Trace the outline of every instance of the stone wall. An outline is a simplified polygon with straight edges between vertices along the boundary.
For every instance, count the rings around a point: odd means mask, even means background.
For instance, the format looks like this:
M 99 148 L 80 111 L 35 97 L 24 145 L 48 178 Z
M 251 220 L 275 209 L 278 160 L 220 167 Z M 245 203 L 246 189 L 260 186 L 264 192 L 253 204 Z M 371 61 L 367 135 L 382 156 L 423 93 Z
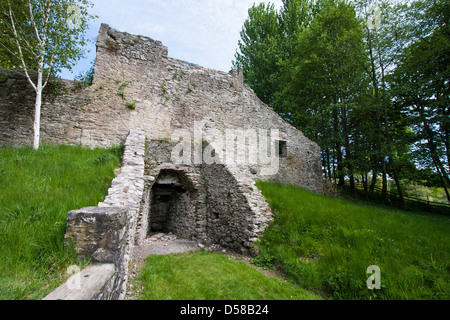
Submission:
M 272 219 L 272 214 L 267 204 L 262 196 L 257 194 L 259 190 L 250 180 L 248 183 L 243 183 L 237 180 L 233 174 L 227 170 L 226 166 L 217 164 L 202 167 L 202 172 L 207 182 L 208 207 L 207 224 L 207 235 L 211 242 L 219 245 L 247 255 L 253 253 L 253 248 L 254 242 L 260 238 L 265 228 Z
M 272 219 L 272 214 L 267 203 L 251 178 L 239 173 L 238 168 L 224 164 L 200 165 L 172 164 L 171 155 L 178 142 L 160 139 L 147 141 L 146 166 L 146 184 L 136 231 L 136 243 L 140 244 L 152 230 L 152 224 L 156 223 L 163 230 L 154 230 L 159 231 L 171 232 L 181 238 L 194 240 L 207 246 L 216 245 L 241 253 L 247 254 L 252 253 L 254 242 L 261 237 L 264 230 Z M 160 216 L 151 216 L 162 210 L 169 211 L 167 220 L 160 220 Z M 158 188 L 162 188 L 162 196 L 170 197 L 163 203 L 158 203 Z M 210 145 L 206 143 L 200 147 L 203 152 Z
M 68 289 L 68 283 L 64 284 L 45 299 L 51 300 L 66 299 L 96 299 L 115 300 L 124 298 L 129 274 L 129 265 L 132 249 L 134 245 L 137 219 L 141 205 L 144 188 L 144 170 L 145 136 L 142 132 L 131 130 L 125 142 L 121 171 L 113 181 L 105 200 L 96 207 L 85 208 L 69 212 L 67 218 L 65 242 L 74 244 L 81 259 L 89 259 L 94 266 L 109 265 L 115 266 L 112 276 L 106 267 L 107 273 L 100 272 L 101 276 L 92 278 L 93 283 L 86 281 L 76 288 Z M 98 273 L 91 270 L 83 273 Z M 106 268 L 100 268 L 103 272 Z
M 145 160 L 145 185 L 144 194 L 142 200 L 140 213 L 138 218 L 136 236 L 136 243 L 139 244 L 148 236 L 152 229 L 152 218 L 151 214 L 155 209 L 155 190 L 158 186 L 170 188 L 174 191 L 173 198 L 169 204 L 175 207 L 170 208 L 166 229 L 165 232 L 172 232 L 183 238 L 195 240 L 199 242 L 204 242 L 206 238 L 205 224 L 206 210 L 206 192 L 204 180 L 198 169 L 192 166 L 178 165 L 174 165 L 171 161 L 171 152 L 175 143 L 168 140 L 152 140 L 148 139 L 146 143 L 147 146 Z
M 121 293 L 121 298 L 125 294 L 126 286 L 128 279 L 128 269 L 132 250 L 134 245 L 137 225 L 137 219 L 141 208 L 141 204 L 144 191 L 145 181 L 144 173 L 145 169 L 145 135 L 142 131 L 130 130 L 124 145 L 124 151 L 122 159 L 122 166 L 118 175 L 112 182 L 112 184 L 104 201 L 97 206 L 108 208 L 121 207 L 126 207 L 128 210 L 127 221 L 129 225 L 128 231 L 125 235 L 125 247 L 121 251 L 123 255 L 123 259 L 119 268 L 122 286 Z
M 275 174 L 262 176 L 259 166 L 253 168 L 257 173 L 251 176 L 256 179 L 273 180 L 302 186 L 315 192 L 322 192 L 322 174 L 319 147 L 286 122 L 269 107 L 260 101 L 251 89 L 243 83 L 242 70 L 233 70 L 228 73 L 209 69 L 169 57 L 167 48 L 158 41 L 118 31 L 102 24 L 97 41 L 97 54 L 93 86 L 80 90 L 72 82 L 62 81 L 66 87 L 57 97 L 45 99 L 42 114 L 42 139 L 51 142 L 107 147 L 122 144 L 130 129 L 143 131 L 148 139 L 170 139 L 176 129 L 182 129 L 194 134 L 196 122 L 205 121 L 214 123 L 215 128 L 223 133 L 230 129 L 280 129 L 280 139 L 286 142 L 286 155 L 280 158 L 280 170 Z M 0 144 L 30 144 L 32 140 L 33 93 L 23 76 L 16 75 L 8 76 L 3 72 L 0 76 Z
M 67 219 L 67 230 L 65 240 L 67 244 L 73 242 L 77 249 L 78 254 L 80 258 L 90 260 L 92 264 L 110 264 L 114 265 L 114 275 L 111 281 L 110 291 L 106 296 L 113 300 L 117 300 L 121 295 L 122 289 L 126 282 L 128 262 L 126 258 L 126 254 L 128 250 L 128 244 L 127 237 L 132 229 L 132 221 L 127 207 L 113 207 L 107 208 L 95 207 L 91 207 L 69 212 Z M 79 290 L 84 289 L 80 286 Z
M 88 104 L 89 100 L 82 89 L 72 81 L 64 80 L 59 80 L 55 82 L 50 82 L 44 91 L 42 108 L 41 131 L 41 139 L 44 141 L 59 144 L 81 144 L 82 128 L 84 121 L 84 107 Z M 34 107 L 35 101 L 35 93 L 28 81 L 23 73 L 15 71 L 8 71 L 0 69 L 0 144 L 10 144 L 14 146 L 27 145 L 32 144 L 33 138 Z M 37 76 L 31 73 L 33 79 Z

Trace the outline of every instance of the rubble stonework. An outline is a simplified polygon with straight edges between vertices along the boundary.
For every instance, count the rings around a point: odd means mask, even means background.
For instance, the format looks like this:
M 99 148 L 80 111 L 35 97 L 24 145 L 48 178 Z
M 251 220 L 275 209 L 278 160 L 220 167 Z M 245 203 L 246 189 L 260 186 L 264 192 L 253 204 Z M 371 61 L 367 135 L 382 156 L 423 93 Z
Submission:
M 42 106 L 41 139 L 49 143 L 81 145 L 92 147 L 109 147 L 125 143 L 122 168 L 112 184 L 106 199 L 95 208 L 86 208 L 69 214 L 67 237 L 79 242 L 81 253 L 89 254 L 100 263 L 113 263 L 117 267 L 114 278 L 114 292 L 100 295 L 104 297 L 123 296 L 127 280 L 128 265 L 133 247 L 145 241 L 150 234 L 164 232 L 208 246 L 217 246 L 252 255 L 255 243 L 273 218 L 270 208 L 254 181 L 267 180 L 300 186 L 317 193 L 322 193 L 322 172 L 319 146 L 281 118 L 276 112 L 259 100 L 251 88 L 244 84 L 242 70 L 233 70 L 228 73 L 210 69 L 169 57 L 167 47 L 151 38 L 127 34 L 102 23 L 97 40 L 97 54 L 93 85 L 83 88 L 73 81 L 61 80 L 46 93 Z M 0 144 L 24 145 L 32 142 L 34 97 L 25 77 L 19 73 L 0 70 Z M 242 151 L 245 157 L 259 160 L 269 152 L 272 162 L 230 162 L 229 143 L 238 146 L 237 155 Z M 114 244 L 119 256 L 102 239 L 109 236 L 105 229 L 111 223 L 125 230 L 123 235 L 116 230 Z M 121 221 L 101 219 L 109 213 Z M 269 147 L 263 151 L 250 148 L 255 145 Z M 122 209 L 127 211 L 126 221 L 120 220 Z M 97 216 L 103 223 L 94 223 Z M 176 159 L 181 153 L 183 162 Z M 205 156 L 214 162 L 203 161 Z M 91 237 L 96 241 L 82 241 Z
M 129 267 L 132 253 L 135 242 L 136 224 L 144 190 L 145 144 L 145 135 L 141 131 L 131 130 L 124 144 L 124 151 L 122 161 L 122 166 L 119 173 L 112 183 L 105 200 L 96 207 L 79 209 L 68 213 L 65 238 L 66 243 L 74 242 L 80 257 L 91 259 L 92 263 L 103 264 L 115 264 L 115 273 L 109 286 L 100 286 L 103 291 L 97 295 L 107 299 L 122 299 L 125 295 L 129 274 Z M 72 295 L 66 295 L 77 297 L 77 291 Z
M 110 147 L 124 142 L 130 130 L 140 130 L 150 139 L 170 139 L 176 129 L 188 130 L 194 136 L 195 122 L 207 120 L 218 130 L 224 132 L 229 129 L 280 129 L 280 140 L 285 141 L 287 154 L 280 158 L 280 170 L 271 177 L 261 176 L 259 167 L 247 169 L 257 173 L 252 178 L 269 179 L 304 187 L 315 192 L 322 192 L 322 173 L 319 146 L 305 137 L 302 133 L 282 119 L 276 112 L 259 100 L 251 88 L 243 83 L 242 70 L 233 70 L 228 73 L 206 68 L 169 57 L 167 48 L 158 41 L 118 31 L 102 24 L 97 41 L 97 55 L 93 85 L 87 88 L 80 88 L 73 82 L 64 80 L 61 87 L 56 86 L 45 95 L 42 111 L 41 139 L 48 142 L 83 145 L 93 147 Z M 32 137 L 34 100 L 33 91 L 22 74 L 0 71 L 0 144 L 30 144 Z M 129 108 L 129 104 L 134 104 L 135 109 Z

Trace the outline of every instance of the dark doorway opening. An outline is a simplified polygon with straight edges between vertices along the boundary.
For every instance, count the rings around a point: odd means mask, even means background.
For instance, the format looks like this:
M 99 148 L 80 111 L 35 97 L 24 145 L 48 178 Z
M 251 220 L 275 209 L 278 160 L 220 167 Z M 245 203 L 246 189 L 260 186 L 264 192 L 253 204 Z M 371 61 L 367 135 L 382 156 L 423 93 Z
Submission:
M 168 233 L 174 231 L 171 230 L 172 220 L 177 214 L 176 210 L 177 210 L 179 199 L 179 194 L 186 192 L 184 189 L 179 186 L 175 185 L 160 184 L 156 184 L 152 190 L 152 202 L 150 216 L 151 221 L 150 232 L 154 233 L 155 232 Z
M 192 228 L 195 227 L 195 200 L 196 194 L 193 190 L 192 184 L 189 180 L 184 172 L 173 170 L 161 170 L 159 175 L 152 188 L 150 198 L 151 201 L 149 211 L 149 233 L 172 233 L 180 237 L 186 236 L 192 233 Z

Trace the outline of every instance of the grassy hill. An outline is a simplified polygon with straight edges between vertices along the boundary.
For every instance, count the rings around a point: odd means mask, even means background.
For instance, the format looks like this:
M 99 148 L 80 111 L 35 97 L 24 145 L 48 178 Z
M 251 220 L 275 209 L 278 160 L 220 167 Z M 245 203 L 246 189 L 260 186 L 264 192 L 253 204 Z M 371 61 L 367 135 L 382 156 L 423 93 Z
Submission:
M 318 196 L 302 189 L 268 183 L 258 183 L 275 213 L 275 219 L 258 245 L 259 255 L 251 261 L 258 266 L 275 271 L 288 281 L 261 272 L 244 261 L 233 259 L 226 255 L 201 252 L 160 257 L 152 256 L 148 258 L 140 279 L 144 289 L 141 299 L 254 299 L 258 300 L 287 299 L 450 299 L 449 255 L 450 239 L 450 217 L 360 204 L 347 200 Z M 114 170 L 119 166 L 121 150 L 117 148 L 91 150 L 80 147 L 58 146 L 43 146 L 37 153 L 28 148 L 0 148 L 0 299 L 41 299 L 64 281 L 67 267 L 78 262 L 72 249 L 63 247 L 67 211 L 95 205 L 103 200 L 114 176 Z M 377 265 L 381 271 L 381 290 L 368 290 L 366 283 L 368 278 L 367 267 Z
M 361 205 L 344 199 L 331 198 L 314 194 L 299 188 L 259 182 L 259 186 L 268 200 L 275 214 L 275 219 L 258 245 L 259 255 L 251 261 L 255 264 L 279 274 L 289 281 L 277 282 L 273 279 L 269 280 L 256 270 L 223 254 L 200 253 L 165 256 L 152 256 L 148 258 L 140 279 L 144 289 L 140 299 L 164 299 L 185 300 L 193 299 L 296 300 L 322 298 L 326 299 L 367 300 L 417 300 L 428 299 L 448 300 L 450 296 L 449 258 L 450 236 L 450 217 L 418 212 L 403 211 L 382 207 Z M 368 267 L 377 265 L 381 271 L 381 290 L 369 290 L 366 282 L 373 273 L 367 273 Z
M 119 166 L 121 152 L 119 148 L 90 150 L 81 147 L 59 146 L 44 146 L 35 153 L 31 148 L 0 148 L 0 296 L 0 300 L 39 299 L 44 297 L 65 280 L 65 272 L 68 266 L 77 263 L 75 253 L 69 248 L 64 248 L 63 242 L 66 224 L 66 216 L 69 211 L 89 206 L 95 206 L 103 200 L 114 176 L 114 170 Z
M 267 183 L 258 183 L 260 187 L 274 211 L 276 218 L 259 244 L 260 255 L 254 259 L 254 263 L 270 269 L 275 268 L 304 288 L 321 292 L 323 296 L 334 299 L 450 299 L 450 274 L 449 259 L 450 237 L 450 217 L 425 213 L 405 211 L 356 204 L 346 200 L 319 196 L 298 188 Z M 381 268 L 381 290 L 367 290 L 367 280 L 371 274 L 367 274 L 368 267 L 374 265 Z
M 263 273 L 240 258 L 233 257 L 223 254 L 200 251 L 190 253 L 161 256 L 153 255 L 146 259 L 146 266 L 141 272 L 140 283 L 144 284 L 144 289 L 140 296 L 140 300 L 317 300 L 321 298 L 293 284 L 273 275 Z

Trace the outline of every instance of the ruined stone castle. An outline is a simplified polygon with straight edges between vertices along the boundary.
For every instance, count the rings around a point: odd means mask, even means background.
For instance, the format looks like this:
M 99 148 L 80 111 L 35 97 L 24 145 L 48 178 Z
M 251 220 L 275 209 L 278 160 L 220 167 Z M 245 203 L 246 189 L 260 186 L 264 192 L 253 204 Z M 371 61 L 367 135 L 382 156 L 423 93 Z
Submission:
M 113 182 L 106 199 L 96 207 L 82 209 L 68 214 L 66 239 L 75 239 L 79 245 L 81 254 L 89 255 L 95 262 L 115 264 L 115 276 L 109 287 L 116 288 L 107 298 L 117 298 L 126 279 L 127 265 L 131 248 L 145 239 L 152 232 L 171 232 L 181 238 L 194 240 L 206 245 L 217 244 L 222 247 L 247 254 L 252 252 L 255 243 L 273 218 L 269 206 L 255 184 L 256 180 L 269 180 L 303 187 L 317 193 L 322 192 L 322 173 L 319 147 L 262 102 L 249 87 L 244 84 L 242 70 L 233 70 L 228 73 L 209 69 L 169 57 L 167 48 L 159 41 L 118 31 L 103 23 L 98 36 L 94 80 L 90 87 L 82 88 L 73 81 L 61 80 L 58 85 L 53 84 L 46 94 L 42 108 L 41 139 L 49 143 L 66 144 L 80 144 L 90 147 L 106 147 L 125 144 L 122 168 Z M 34 93 L 22 74 L 0 71 L 0 144 L 24 145 L 32 143 Z

